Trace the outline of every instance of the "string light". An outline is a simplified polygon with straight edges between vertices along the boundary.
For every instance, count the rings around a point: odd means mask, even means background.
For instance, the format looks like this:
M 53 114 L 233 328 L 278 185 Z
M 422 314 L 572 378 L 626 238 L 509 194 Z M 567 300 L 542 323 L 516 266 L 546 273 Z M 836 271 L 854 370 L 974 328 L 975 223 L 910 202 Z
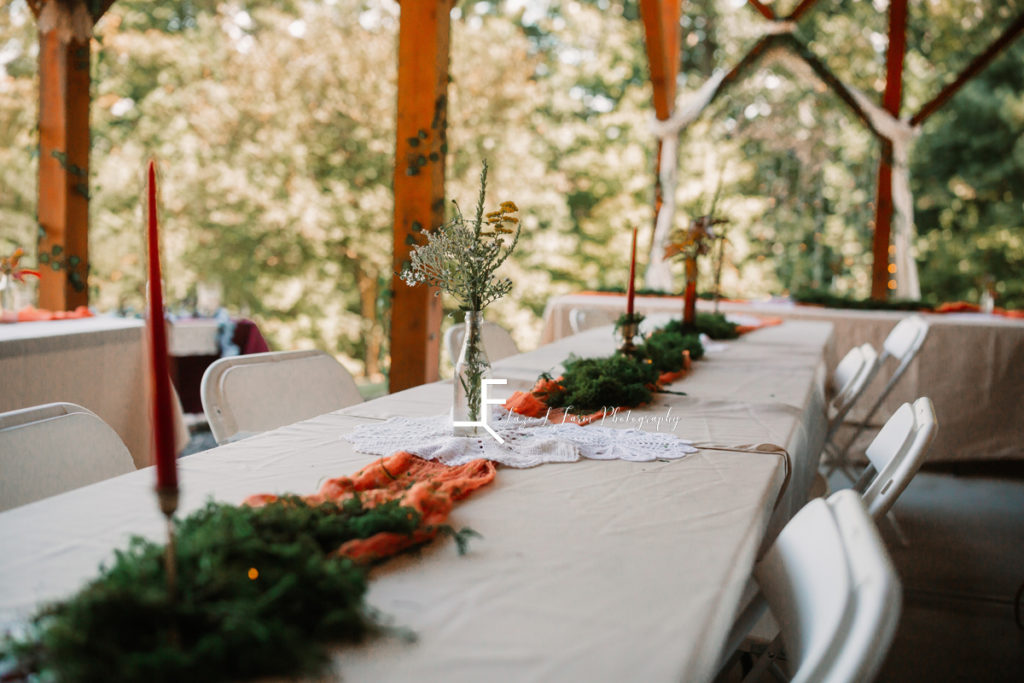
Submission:
M 250 567 L 247 574 L 250 580 L 255 580 L 258 578 L 259 574 L 258 570 L 254 567 Z

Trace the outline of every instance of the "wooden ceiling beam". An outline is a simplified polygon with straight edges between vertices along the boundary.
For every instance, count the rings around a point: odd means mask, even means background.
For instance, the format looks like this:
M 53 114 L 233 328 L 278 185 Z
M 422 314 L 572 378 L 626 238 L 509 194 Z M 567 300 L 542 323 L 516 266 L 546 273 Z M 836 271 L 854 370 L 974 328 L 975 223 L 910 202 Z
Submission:
M 976 57 L 951 83 L 946 86 L 930 101 L 922 107 L 920 111 L 911 118 L 910 123 L 915 126 L 920 124 L 953 97 L 958 90 L 968 81 L 983 70 L 997 55 L 1024 32 L 1024 14 L 1021 14 L 984 52 Z
M 788 21 L 797 21 L 816 4 L 817 0 L 802 0 L 786 18 Z
M 760 13 L 764 17 L 769 20 L 775 20 L 776 16 L 773 9 L 769 7 L 759 0 L 748 0 L 748 4 Z

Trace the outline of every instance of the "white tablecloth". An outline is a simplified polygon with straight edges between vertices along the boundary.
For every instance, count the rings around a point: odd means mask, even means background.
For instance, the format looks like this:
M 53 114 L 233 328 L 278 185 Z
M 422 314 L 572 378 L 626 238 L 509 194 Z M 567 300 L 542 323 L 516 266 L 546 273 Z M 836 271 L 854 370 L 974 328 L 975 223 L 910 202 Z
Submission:
M 29 322 L 0 325 L 0 413 L 50 402 L 68 402 L 80 405 L 94 412 L 115 430 L 130 450 L 137 467 L 145 467 L 153 462 L 152 432 L 147 383 L 148 373 L 144 343 L 144 324 L 141 320 L 105 317 L 94 317 L 74 320 Z M 175 413 L 179 444 L 183 446 L 189 438 L 178 405 Z
M 1024 459 L 1024 320 L 981 314 L 923 314 L 929 325 L 929 335 L 917 358 L 871 421 L 878 427 L 902 404 L 926 395 L 933 400 L 940 429 L 927 457 L 931 461 Z M 852 347 L 868 342 L 881 352 L 883 342 L 892 328 L 910 312 L 840 310 L 780 303 L 749 303 L 721 302 L 721 311 L 727 313 L 831 322 L 835 327 L 835 346 L 825 358 L 829 373 Z M 546 307 L 542 344 L 570 335 L 569 312 L 574 308 L 619 312 L 624 309 L 624 296 L 575 294 L 552 298 Z M 860 420 L 876 401 L 897 363 L 889 360 L 853 411 L 850 420 Z M 682 316 L 682 299 L 670 297 L 637 297 L 637 311 L 647 314 L 668 313 Z M 711 302 L 698 301 L 698 310 L 711 310 Z
M 351 681 L 613 680 L 694 681 L 710 679 L 784 480 L 783 458 L 775 454 L 705 449 L 679 460 L 665 462 L 585 461 L 520 470 L 500 469 L 495 482 L 455 508 L 451 523 L 482 533 L 465 557 L 458 557 L 451 541 L 438 541 L 418 555 L 403 556 L 373 570 L 368 602 L 418 634 L 415 644 L 387 637 L 339 650 L 333 659 L 337 675 Z M 831 325 L 817 323 L 795 323 L 749 335 L 672 387 L 691 396 L 662 395 L 632 416 L 672 413 L 682 418 L 673 431 L 707 446 L 729 447 L 771 442 L 791 453 L 795 472 L 779 514 L 786 515 L 802 501 L 801 483 L 815 466 L 821 443 L 823 357 L 831 339 Z M 161 522 L 152 493 L 153 471 L 144 470 L 0 514 L 0 624 L 27 614 L 38 601 L 66 594 L 95 573 L 96 565 L 133 532 L 161 538 Z M 235 503 L 256 492 L 314 492 L 326 477 L 350 473 L 374 459 L 356 452 L 342 436 L 359 424 L 393 415 L 434 415 L 450 404 L 451 384 L 436 382 L 184 458 L 181 462 L 182 510 L 189 513 L 210 497 Z M 542 370 L 555 369 L 567 350 L 605 354 L 613 347 L 609 330 L 596 331 L 496 363 L 493 376 L 509 378 L 514 387 L 527 388 Z

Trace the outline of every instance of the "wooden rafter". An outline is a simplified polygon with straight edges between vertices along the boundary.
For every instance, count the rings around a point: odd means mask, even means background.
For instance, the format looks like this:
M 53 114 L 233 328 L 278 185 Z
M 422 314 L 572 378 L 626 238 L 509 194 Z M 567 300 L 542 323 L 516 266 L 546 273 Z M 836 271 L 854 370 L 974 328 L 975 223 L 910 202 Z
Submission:
M 776 16 L 773 9 L 769 7 L 759 0 L 748 0 L 748 4 L 756 10 L 768 20 L 775 20 Z
M 802 0 L 786 18 L 788 21 L 797 21 L 816 4 L 817 0 Z
M 447 148 L 447 87 L 449 75 L 449 45 L 451 0 L 402 0 L 399 34 L 396 159 L 394 173 L 395 204 L 393 250 L 393 294 L 390 337 L 391 357 L 389 384 L 392 392 L 439 379 L 441 303 L 434 290 L 425 286 L 409 287 L 397 276 L 422 232 L 440 225 L 444 219 L 444 173 Z
M 1024 14 L 1021 14 L 986 50 L 975 58 L 955 79 L 941 90 L 938 95 L 922 107 L 920 111 L 911 118 L 910 123 L 915 126 L 920 124 L 950 99 L 964 84 L 981 71 L 1004 49 L 1024 32 Z
M 882 138 L 882 151 L 877 179 L 876 208 L 872 250 L 873 258 L 871 295 L 874 300 L 885 300 L 888 296 L 890 286 L 889 257 L 891 238 L 891 222 L 893 210 L 892 195 L 892 146 L 890 141 Z M 906 39 L 907 0 L 891 0 L 889 7 L 889 24 L 885 91 L 883 97 L 883 107 L 895 118 L 899 117 L 902 93 L 902 78 Z

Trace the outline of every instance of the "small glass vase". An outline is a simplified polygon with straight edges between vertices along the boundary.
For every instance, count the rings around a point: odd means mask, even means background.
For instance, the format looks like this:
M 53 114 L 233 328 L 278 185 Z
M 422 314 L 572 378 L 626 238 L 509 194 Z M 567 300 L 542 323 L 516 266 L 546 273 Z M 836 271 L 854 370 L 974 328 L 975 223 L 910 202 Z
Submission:
M 453 382 L 454 394 L 452 408 L 452 422 L 482 422 L 481 410 L 487 406 L 482 406 L 482 381 L 488 374 L 490 366 L 484 347 L 482 334 L 483 316 L 481 311 L 466 311 L 463 341 L 458 360 L 455 366 Z M 481 425 L 467 426 L 453 426 L 453 433 L 457 436 L 478 436 L 486 433 Z
M 0 316 L 7 314 L 12 315 L 16 314 L 15 289 L 15 279 L 10 275 L 5 273 L 0 275 Z

